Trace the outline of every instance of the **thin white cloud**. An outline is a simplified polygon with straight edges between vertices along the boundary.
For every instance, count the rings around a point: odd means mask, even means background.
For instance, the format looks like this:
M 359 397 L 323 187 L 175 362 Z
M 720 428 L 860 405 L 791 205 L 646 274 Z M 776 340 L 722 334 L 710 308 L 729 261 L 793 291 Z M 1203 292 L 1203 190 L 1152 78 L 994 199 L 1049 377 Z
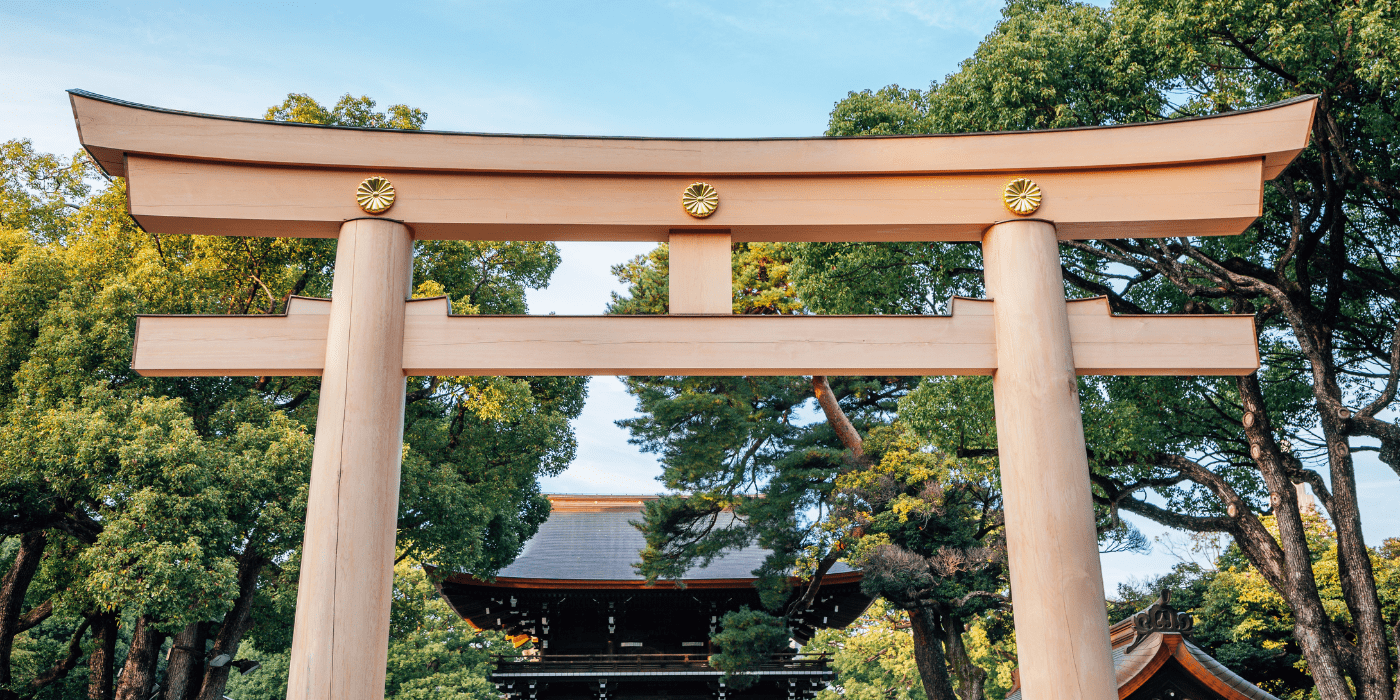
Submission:
M 671 9 L 706 21 L 717 27 L 728 28 L 755 35 L 818 38 L 839 32 L 843 26 L 840 22 L 832 22 L 832 18 L 857 17 L 878 21 L 912 21 L 933 29 L 983 35 L 997 22 L 1002 3 L 995 0 L 866 0 L 862 2 L 835 2 L 822 0 L 814 2 L 762 2 L 744 6 L 742 11 L 722 10 L 720 4 L 703 4 L 691 2 L 674 2 L 667 4 Z

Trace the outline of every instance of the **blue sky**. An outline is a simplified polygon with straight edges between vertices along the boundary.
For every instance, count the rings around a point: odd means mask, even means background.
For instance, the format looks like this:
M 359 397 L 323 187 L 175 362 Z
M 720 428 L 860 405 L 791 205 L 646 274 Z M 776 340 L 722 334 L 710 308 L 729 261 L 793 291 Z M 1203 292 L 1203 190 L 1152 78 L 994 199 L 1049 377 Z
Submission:
M 846 92 L 892 84 L 921 88 L 953 71 L 998 20 L 1000 3 L 973 1 L 773 2 L 381 3 L 247 3 L 149 2 L 122 4 L 76 0 L 0 0 L 0 56 L 9 67 L 0 86 L 0 140 L 30 137 L 41 150 L 68 153 L 78 148 L 65 89 L 79 88 L 136 102 L 197 112 L 256 117 L 291 92 L 304 92 L 326 103 L 347 92 L 424 109 L 431 129 L 527 133 L 716 137 L 817 135 L 824 131 L 830 109 Z M 632 415 L 633 403 L 613 378 L 594 378 L 584 415 L 576 423 L 581 453 L 569 471 L 545 484 L 553 492 L 644 493 L 658 490 L 656 461 L 633 448 L 612 421 Z M 648 244 L 564 243 L 564 261 L 550 288 L 530 295 L 532 313 L 599 313 L 616 285 L 607 268 L 650 248 Z M 1400 516 L 1388 505 L 1400 496 L 1400 482 L 1369 453 L 1358 453 L 1367 541 L 1400 534 Z M 1176 560 L 1160 546 L 1152 555 L 1117 554 L 1103 557 L 1109 591 L 1122 579 L 1165 571 Z M 1143 523 L 1149 535 L 1163 531 Z

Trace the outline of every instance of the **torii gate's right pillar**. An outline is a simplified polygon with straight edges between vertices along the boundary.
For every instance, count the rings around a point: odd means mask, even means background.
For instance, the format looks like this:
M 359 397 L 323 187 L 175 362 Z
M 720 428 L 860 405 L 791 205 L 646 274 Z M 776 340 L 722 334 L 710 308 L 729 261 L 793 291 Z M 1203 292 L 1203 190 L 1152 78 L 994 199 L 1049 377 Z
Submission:
M 1117 690 L 1112 659 L 1076 374 L 1054 224 L 1038 220 L 1016 220 L 993 225 L 982 239 L 987 294 L 994 300 L 997 358 L 994 380 L 996 422 L 1020 677 L 1026 700 L 1117 700 Z

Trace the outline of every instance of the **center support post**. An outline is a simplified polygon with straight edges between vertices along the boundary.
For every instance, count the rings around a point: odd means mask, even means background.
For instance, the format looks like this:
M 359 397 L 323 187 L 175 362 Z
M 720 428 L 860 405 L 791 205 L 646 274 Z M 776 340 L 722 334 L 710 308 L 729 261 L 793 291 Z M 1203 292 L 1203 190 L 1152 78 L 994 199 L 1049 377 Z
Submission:
M 732 236 L 728 231 L 689 233 L 672 231 L 669 236 L 668 280 L 669 294 L 669 313 L 673 315 L 728 315 L 732 313 L 733 294 L 732 285 L 732 258 L 731 254 Z
M 382 219 L 354 219 L 343 223 L 338 239 L 324 371 L 322 378 L 290 667 L 288 700 L 380 700 L 383 696 L 386 671 L 405 402 L 405 376 L 402 368 L 405 304 L 411 293 L 413 235 L 403 223 Z
M 994 300 L 997 365 L 994 375 L 995 413 L 1020 676 L 1026 700 L 1116 700 L 1117 696 L 1077 382 L 1055 226 L 1040 220 L 1016 220 L 993 225 L 982 238 L 987 295 Z

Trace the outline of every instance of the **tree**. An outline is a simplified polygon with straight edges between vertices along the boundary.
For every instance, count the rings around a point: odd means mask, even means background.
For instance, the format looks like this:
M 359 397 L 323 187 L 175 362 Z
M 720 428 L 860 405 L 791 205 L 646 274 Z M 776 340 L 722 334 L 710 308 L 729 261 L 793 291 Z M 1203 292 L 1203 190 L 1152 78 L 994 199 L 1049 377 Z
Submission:
M 818 693 L 817 700 L 837 700 L 844 697 L 853 700 L 926 700 L 914 655 L 913 642 L 907 613 L 890 606 L 886 601 L 878 600 L 854 624 L 847 628 L 823 630 L 802 650 L 806 653 L 823 653 L 831 655 L 836 678 L 832 686 Z
M 836 476 L 836 509 L 825 528 L 850 532 L 854 544 L 846 558 L 863 569 L 862 590 L 883 598 L 907 614 L 912 634 L 912 652 L 927 698 L 981 699 L 988 671 L 972 662 L 962 636 L 971 622 L 1009 602 L 1001 593 L 1006 587 L 1004 522 L 994 465 L 990 460 L 959 459 L 924 449 L 928 445 L 897 425 L 874 428 L 862 446 L 872 463 L 868 468 L 849 471 Z
M 1171 591 L 1174 605 L 1193 614 L 1192 640 L 1236 672 L 1278 697 L 1294 700 L 1310 697 L 1314 685 L 1297 639 L 1293 634 L 1293 615 L 1286 601 L 1252 565 L 1233 542 L 1205 564 L 1183 560 L 1168 575 L 1119 586 L 1118 599 L 1109 605 L 1116 620 L 1148 606 L 1162 588 Z M 1336 530 L 1312 508 L 1303 508 L 1303 519 L 1312 555 L 1315 582 L 1330 617 L 1340 623 L 1348 617 L 1339 571 Z M 1394 538 L 1369 551 L 1386 615 L 1391 620 L 1400 610 L 1400 568 Z M 1263 520 L 1271 535 L 1278 539 L 1278 529 L 1272 517 L 1264 516 Z
M 318 384 L 314 378 L 142 378 L 130 371 L 131 331 L 137 313 L 280 313 L 289 294 L 329 296 L 335 243 L 319 240 L 151 235 L 137 228 L 125 214 L 124 182 L 102 183 L 84 154 L 69 161 L 34 153 L 25 141 L 5 144 L 0 205 L 0 392 L 0 522 L 18 544 L 0 592 L 0 671 L 0 693 L 72 696 L 69 674 L 85 665 L 89 698 L 147 698 L 157 684 L 166 699 L 221 698 L 232 667 L 209 660 L 236 656 L 244 642 L 253 639 L 260 654 L 276 656 L 289 646 Z M 534 478 L 563 469 L 575 447 L 568 421 L 582 408 L 585 379 L 426 378 L 410 383 L 399 540 L 406 556 L 487 573 L 509 561 L 549 512 Z M 421 243 L 415 259 L 418 293 L 450 295 L 460 312 L 523 312 L 525 288 L 544 286 L 560 259 L 550 244 Z M 420 127 L 425 114 L 402 107 L 377 115 L 369 99 L 345 100 L 331 111 L 295 95 L 278 114 L 305 119 L 324 111 L 343 126 Z
M 712 641 L 716 652 L 707 659 L 713 667 L 725 672 L 721 680 L 732 690 L 742 690 L 749 687 L 757 680 L 757 676 L 742 674 L 768 661 L 776 654 L 781 652 L 788 646 L 791 633 L 786 620 L 761 610 L 752 610 L 747 606 L 742 606 L 739 610 L 727 612 L 720 620 L 720 631 L 712 636 Z
M 395 581 L 391 615 L 391 629 L 385 697 L 390 700 L 496 700 L 498 693 L 488 679 L 496 656 L 518 656 L 521 652 L 499 632 L 477 631 L 453 612 L 430 582 L 421 564 L 412 558 L 404 558 L 395 567 Z M 265 653 L 253 646 L 240 651 L 240 656 L 259 665 L 256 671 L 232 676 L 226 692 L 240 700 L 280 700 L 286 696 L 290 652 Z
M 354 97 L 348 93 L 342 96 L 333 107 L 327 108 L 304 93 L 289 93 L 281 104 L 267 110 L 265 118 L 271 120 L 367 128 L 410 130 L 422 129 L 427 119 L 427 112 L 400 104 L 390 106 L 382 113 L 374 112 L 377 102 L 366 96 Z
M 854 93 L 833 111 L 830 133 L 836 136 L 887 123 L 912 133 L 1084 126 L 1213 113 L 1310 94 L 1321 96 L 1311 147 L 1266 191 L 1264 216 L 1242 236 L 1227 239 L 1115 240 L 1064 243 L 1064 275 L 1070 292 L 1107 295 L 1115 312 L 1254 313 L 1266 362 L 1261 372 L 1235 380 L 1116 379 L 1099 382 L 1098 393 L 1141 417 L 1127 426 L 1144 449 L 1095 456 L 1095 477 L 1100 502 L 1184 530 L 1227 533 L 1293 613 L 1293 630 L 1322 698 L 1391 698 L 1394 681 L 1385 617 L 1360 527 L 1352 455 L 1357 437 L 1376 439 L 1382 460 L 1400 472 L 1400 428 L 1380 415 L 1393 405 L 1400 366 L 1396 278 L 1397 186 L 1394 142 L 1400 15 L 1385 3 L 1271 5 L 1205 0 L 1123 0 L 1108 10 L 1066 2 L 1011 2 L 1001 22 L 957 72 L 925 92 Z M 1317 589 L 1306 532 L 1293 484 L 1309 483 L 1335 526 L 1345 617 L 1331 617 Z M 803 300 L 813 306 L 802 271 L 855 251 L 797 245 L 793 273 Z M 1277 522 L 1279 539 L 1269 536 L 1265 516 Z M 1139 491 L 1157 491 L 1162 501 L 1140 498 Z

